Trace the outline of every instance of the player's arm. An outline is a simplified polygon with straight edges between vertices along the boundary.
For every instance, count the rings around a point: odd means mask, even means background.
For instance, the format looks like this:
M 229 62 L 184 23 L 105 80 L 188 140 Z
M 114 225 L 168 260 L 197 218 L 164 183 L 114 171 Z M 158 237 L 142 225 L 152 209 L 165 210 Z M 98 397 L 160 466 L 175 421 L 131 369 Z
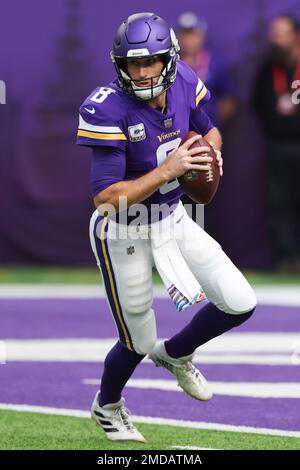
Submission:
M 209 151 L 209 147 L 201 147 L 197 149 L 193 149 L 189 150 L 189 148 L 200 136 L 194 136 L 170 154 L 162 165 L 158 167 L 146 174 L 136 179 L 132 180 L 119 181 L 111 184 L 101 191 L 94 195 L 94 202 L 96 207 L 100 213 L 105 213 L 111 205 L 117 213 L 120 209 L 121 198 L 126 198 L 127 207 L 140 202 L 147 198 L 157 190 L 165 183 L 175 178 L 180 176 L 189 170 L 207 171 L 209 168 L 209 163 L 213 160 L 209 157 L 200 155 L 205 154 Z M 113 155 L 110 156 L 112 161 Z
M 196 93 L 196 101 L 194 109 L 191 110 L 190 117 L 190 121 L 189 125 L 190 129 L 202 135 L 210 144 L 214 149 L 216 153 L 220 169 L 220 175 L 223 176 L 223 160 L 221 155 L 222 139 L 221 135 L 217 128 L 213 124 L 208 116 L 202 107 L 202 105 L 204 102 L 209 100 L 210 96 L 209 92 L 199 78 L 198 87 L 200 91 L 197 96 L 197 91 Z
M 89 104 L 81 106 L 78 132 L 77 137 L 77 144 L 92 147 L 93 151 L 92 179 L 94 202 L 99 211 L 104 213 L 108 204 L 112 205 L 117 213 L 120 209 L 121 196 L 126 198 L 128 207 L 144 200 L 157 190 L 160 186 L 192 169 L 205 171 L 209 169 L 210 157 L 200 155 L 208 153 L 208 147 L 188 150 L 190 145 L 198 138 L 192 138 L 170 154 L 162 165 L 143 176 L 134 180 L 124 180 L 126 169 L 126 137 L 121 128 L 108 119 L 105 113 L 92 113 L 94 106 Z
M 220 169 L 220 174 L 222 177 L 223 173 L 223 159 L 221 155 L 222 139 L 221 135 L 217 128 L 213 127 L 210 131 L 203 136 L 210 144 L 214 149 L 216 153 L 217 158 Z
M 109 186 L 97 194 L 94 198 L 94 203 L 99 212 L 104 213 L 109 205 L 113 206 L 117 213 L 120 209 L 121 198 L 125 198 L 127 207 L 140 202 L 147 198 L 159 188 L 163 184 L 168 181 L 167 176 L 162 172 L 160 168 L 156 168 L 147 174 L 134 180 L 130 180 L 120 181 Z
M 219 150 L 220 152 L 222 145 L 222 139 L 221 135 L 219 131 L 216 127 L 214 127 L 211 129 L 205 134 L 203 136 L 213 147 L 215 150 Z
M 93 151 L 91 178 L 93 195 L 95 205 L 102 214 L 111 208 L 107 205 L 111 205 L 117 213 L 121 208 L 119 203 L 124 203 L 124 197 L 128 208 L 133 204 L 143 201 L 148 197 L 166 182 L 185 172 L 185 168 L 190 169 L 191 156 L 184 147 L 184 160 L 178 164 L 177 160 L 180 150 L 168 163 L 168 165 L 164 165 L 135 180 L 125 180 L 126 172 L 126 136 L 120 127 L 116 126 L 112 120 L 106 115 L 104 111 L 98 113 L 94 112 L 91 114 L 94 108 L 93 103 L 86 106 L 81 106 L 80 113 L 79 126 L 77 136 L 77 144 L 92 147 Z M 193 161 L 194 164 L 199 163 L 208 163 L 205 159 L 201 161 Z M 202 169 L 206 169 L 205 164 Z
M 222 139 L 221 135 L 217 128 L 213 126 L 211 121 L 208 116 L 202 108 L 198 107 L 191 113 L 190 120 L 190 130 L 194 130 L 203 136 L 210 144 L 215 150 L 220 169 L 220 175 L 223 176 L 223 160 L 221 155 Z
M 210 144 L 215 150 L 220 169 L 220 175 L 223 176 L 223 160 L 221 155 L 222 139 L 221 135 L 217 128 L 213 124 L 203 108 L 203 105 L 210 100 L 210 92 L 202 81 L 193 73 L 195 81 L 191 90 L 191 107 L 189 129 L 201 134 Z

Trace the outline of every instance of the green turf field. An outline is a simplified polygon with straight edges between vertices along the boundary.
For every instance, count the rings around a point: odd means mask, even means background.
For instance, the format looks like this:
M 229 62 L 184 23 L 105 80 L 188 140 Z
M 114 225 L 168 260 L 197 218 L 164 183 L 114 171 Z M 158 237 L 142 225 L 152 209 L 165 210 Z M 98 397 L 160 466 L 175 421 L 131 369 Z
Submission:
M 59 267 L 27 266 L 3 267 L 0 267 L 0 283 L 16 283 L 57 284 L 96 284 L 101 282 L 101 277 L 96 267 Z M 277 284 L 281 285 L 294 284 L 300 284 L 300 276 L 286 275 L 281 275 L 270 273 L 243 272 L 251 284 L 259 285 L 270 284 Z M 155 271 L 153 277 L 155 285 L 161 282 L 158 275 Z
M 6 411 L 0 410 L 0 449 L 19 450 L 36 450 L 40 449 L 49 450 L 126 450 L 134 449 L 153 450 L 162 450 L 171 449 L 175 446 L 191 446 L 202 448 L 245 450 L 284 450 L 293 450 L 300 449 L 300 438 L 271 436 L 243 433 L 203 430 L 162 425 L 137 424 L 138 429 L 142 432 L 147 440 L 147 444 L 131 443 L 112 443 L 106 440 L 102 432 L 91 419 L 48 415 L 25 412 Z

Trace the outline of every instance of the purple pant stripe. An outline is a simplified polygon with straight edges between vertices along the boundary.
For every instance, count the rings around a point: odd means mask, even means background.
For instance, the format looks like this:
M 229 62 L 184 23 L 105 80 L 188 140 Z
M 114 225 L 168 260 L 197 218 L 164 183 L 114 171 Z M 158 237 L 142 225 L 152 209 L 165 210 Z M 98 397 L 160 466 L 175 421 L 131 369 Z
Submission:
M 101 227 L 102 222 L 103 224 L 103 219 L 100 215 L 95 222 L 93 233 L 97 254 L 99 259 L 105 285 L 107 297 L 113 314 L 114 319 L 116 323 L 120 340 L 125 346 L 130 348 L 130 349 L 134 350 L 133 343 L 123 315 L 118 295 L 116 283 L 113 269 L 109 253 L 108 244 L 106 238 L 104 240 L 108 262 L 114 288 L 116 300 L 120 314 L 122 319 L 123 325 L 122 324 L 119 317 L 113 295 L 112 288 L 109 276 L 108 269 L 105 262 L 101 239 L 98 238 L 96 232 L 97 226 Z M 108 225 L 105 228 L 105 233 L 107 233 Z M 126 332 L 125 336 L 124 328 Z

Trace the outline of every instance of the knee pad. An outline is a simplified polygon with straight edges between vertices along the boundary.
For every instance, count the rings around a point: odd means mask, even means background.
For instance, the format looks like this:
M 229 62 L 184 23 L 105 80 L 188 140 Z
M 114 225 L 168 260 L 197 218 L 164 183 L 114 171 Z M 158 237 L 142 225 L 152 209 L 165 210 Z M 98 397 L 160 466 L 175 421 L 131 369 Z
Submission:
M 256 296 L 252 288 L 248 282 L 239 271 L 233 276 L 222 276 L 217 282 L 222 294 L 223 301 L 222 304 L 224 305 L 217 306 L 226 313 L 234 315 L 238 315 L 245 314 L 251 311 L 256 307 L 257 303 Z
M 157 338 L 155 315 L 153 309 L 150 309 L 147 311 L 139 314 L 130 312 L 123 312 L 126 319 L 126 323 L 130 332 L 131 337 L 134 349 L 138 354 L 145 355 L 149 354 L 153 349 L 155 345 Z
M 122 308 L 131 314 L 140 315 L 148 311 L 151 307 L 153 299 L 152 282 L 152 278 L 149 273 L 145 272 L 134 276 L 128 276 L 125 281 L 121 289 Z

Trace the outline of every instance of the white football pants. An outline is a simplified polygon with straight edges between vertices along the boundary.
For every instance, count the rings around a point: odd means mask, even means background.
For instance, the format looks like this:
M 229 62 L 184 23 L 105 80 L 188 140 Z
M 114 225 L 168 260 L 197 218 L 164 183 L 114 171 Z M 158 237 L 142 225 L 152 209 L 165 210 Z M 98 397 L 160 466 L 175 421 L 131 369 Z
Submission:
M 150 240 L 142 237 L 149 226 L 140 226 L 138 233 L 136 227 L 117 224 L 102 217 L 96 209 L 92 216 L 90 224 L 90 239 L 92 248 L 102 275 L 111 312 L 117 328 L 120 340 L 129 349 L 144 355 L 151 352 L 157 339 L 155 315 L 152 306 L 153 299 L 152 282 L 152 269 L 154 265 Z M 229 314 L 243 314 L 253 309 L 256 304 L 256 297 L 253 290 L 245 278 L 224 252 L 219 244 L 188 216 L 181 201 L 170 216 L 174 218 L 176 240 L 185 261 L 205 292 L 208 299 L 222 311 Z M 115 238 L 117 227 L 122 236 Z

